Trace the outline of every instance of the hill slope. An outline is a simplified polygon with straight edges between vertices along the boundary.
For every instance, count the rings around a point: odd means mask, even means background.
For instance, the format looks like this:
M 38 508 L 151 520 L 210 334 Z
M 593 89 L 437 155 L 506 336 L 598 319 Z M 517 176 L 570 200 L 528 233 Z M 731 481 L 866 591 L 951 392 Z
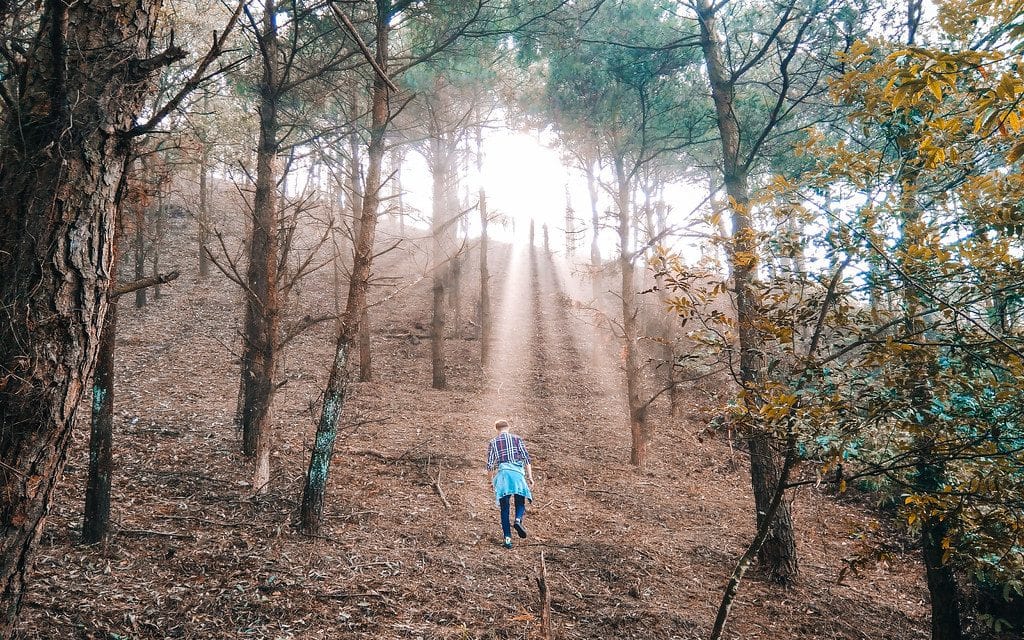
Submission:
M 571 277 L 549 256 L 520 247 L 496 252 L 493 285 L 497 316 L 494 364 L 481 369 L 477 341 L 460 337 L 448 341 L 450 389 L 430 390 L 429 340 L 418 341 L 416 324 L 428 321 L 429 281 L 419 278 L 414 259 L 392 255 L 377 270 L 414 284 L 372 311 L 376 381 L 357 385 L 332 469 L 323 537 L 308 540 L 292 528 L 331 344 L 330 327 L 320 326 L 288 347 L 285 383 L 275 403 L 279 441 L 270 493 L 250 499 L 248 470 L 232 423 L 239 367 L 229 350 L 236 343 L 237 292 L 220 276 L 201 283 L 190 275 L 186 247 L 177 248 L 187 274 L 158 301 L 138 311 L 125 306 L 120 322 L 114 514 L 116 532 L 106 546 L 78 547 L 87 429 L 79 429 L 26 602 L 23 638 L 539 638 L 539 607 L 534 577 L 544 551 L 553 598 L 553 622 L 558 638 L 706 638 L 726 576 L 752 534 L 752 500 L 745 460 L 705 426 L 714 389 L 688 388 L 686 417 L 673 421 L 655 407 L 659 429 L 649 466 L 642 474 L 630 467 L 615 340 L 569 307 Z M 858 533 L 875 525 L 869 513 L 807 490 L 797 494 L 795 512 L 804 577 L 799 587 L 783 592 L 752 577 L 743 586 L 727 638 L 927 638 L 926 593 L 913 556 L 900 556 L 836 583 L 844 559 L 854 555 Z M 486 444 L 496 418 L 507 417 L 528 442 L 539 479 L 527 518 L 530 536 L 510 551 L 501 548 L 496 509 L 483 469 Z M 319 276 L 297 302 L 302 313 L 333 305 L 327 276 Z

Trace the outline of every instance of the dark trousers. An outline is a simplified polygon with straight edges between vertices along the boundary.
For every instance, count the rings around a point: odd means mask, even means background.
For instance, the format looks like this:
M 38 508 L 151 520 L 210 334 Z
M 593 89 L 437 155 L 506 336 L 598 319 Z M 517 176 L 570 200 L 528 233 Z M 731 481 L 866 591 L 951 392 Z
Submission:
M 524 496 L 516 494 L 513 496 L 505 496 L 500 498 L 499 505 L 501 516 L 501 524 L 504 537 L 508 538 L 511 537 L 510 504 L 511 500 L 514 496 L 515 514 L 515 519 L 520 520 L 524 517 L 526 506 L 525 504 L 526 500 Z

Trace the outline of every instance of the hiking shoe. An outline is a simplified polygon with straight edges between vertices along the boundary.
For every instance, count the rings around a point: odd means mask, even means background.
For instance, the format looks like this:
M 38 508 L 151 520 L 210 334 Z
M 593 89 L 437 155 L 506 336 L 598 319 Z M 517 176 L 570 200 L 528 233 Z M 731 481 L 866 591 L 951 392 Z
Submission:
M 503 547 L 507 549 L 511 549 L 513 545 L 512 542 L 512 538 L 510 537 L 504 537 Z
M 516 530 L 517 534 L 520 538 L 527 538 L 527 531 L 523 525 L 520 519 L 516 519 L 514 522 L 514 529 Z

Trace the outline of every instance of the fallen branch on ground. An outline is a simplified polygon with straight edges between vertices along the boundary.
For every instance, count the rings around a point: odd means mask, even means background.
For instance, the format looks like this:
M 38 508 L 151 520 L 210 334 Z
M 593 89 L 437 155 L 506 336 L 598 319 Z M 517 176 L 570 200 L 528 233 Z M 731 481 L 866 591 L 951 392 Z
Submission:
M 536 578 L 536 582 L 538 586 L 541 603 L 541 637 L 545 640 L 551 640 L 551 595 L 548 587 L 546 565 L 543 550 L 540 554 L 540 573 Z

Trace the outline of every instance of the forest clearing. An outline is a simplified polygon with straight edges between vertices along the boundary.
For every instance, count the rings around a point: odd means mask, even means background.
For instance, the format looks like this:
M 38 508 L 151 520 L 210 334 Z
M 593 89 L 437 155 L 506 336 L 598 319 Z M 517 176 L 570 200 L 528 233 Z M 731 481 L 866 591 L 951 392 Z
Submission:
M 1024 631 L 1024 74 L 1024 5 L 1018 0 L 458 0 L 0 0 L 0 639 L 314 638 L 507 639 L 855 639 L 1008 640 Z

